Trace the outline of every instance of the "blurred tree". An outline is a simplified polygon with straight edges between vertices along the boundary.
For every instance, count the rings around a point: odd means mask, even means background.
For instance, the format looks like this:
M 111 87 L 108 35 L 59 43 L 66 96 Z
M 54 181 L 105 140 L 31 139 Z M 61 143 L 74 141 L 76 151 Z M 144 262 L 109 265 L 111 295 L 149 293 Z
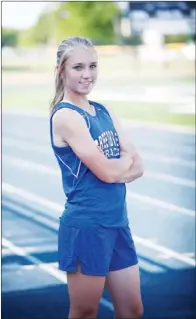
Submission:
M 126 45 L 130 45 L 135 46 L 143 44 L 143 40 L 141 35 L 139 34 L 132 34 L 131 36 L 127 37 L 123 37 L 122 39 L 122 43 Z
M 47 13 L 42 13 L 40 16 L 36 25 L 29 29 L 21 31 L 19 37 L 19 45 L 24 46 L 28 46 L 40 44 L 45 44 L 50 42 L 50 39 L 54 37 L 55 29 L 55 22 L 54 24 L 55 18 L 55 12 L 51 12 Z
M 57 43 L 57 44 L 65 38 L 71 36 L 83 36 L 88 37 L 96 44 L 109 44 L 114 43 L 116 39 L 114 22 L 120 15 L 120 9 L 112 2 L 90 2 L 86 1 L 82 2 L 75 2 L 70 1 L 58 3 L 60 4 L 54 11 L 46 11 L 40 16 L 36 25 L 29 30 L 23 31 L 20 36 L 20 44 L 24 45 L 53 43 Z
M 190 34 L 168 34 L 170 35 L 165 35 L 164 37 L 164 41 L 166 44 L 169 43 L 187 43 L 191 41 L 194 41 L 194 35 Z
M 34 46 L 36 44 L 32 36 L 32 29 L 29 29 L 25 30 L 21 30 L 19 34 L 18 41 L 18 46 L 21 47 L 21 46 L 23 47 Z
M 120 10 L 115 3 L 111 2 L 92 2 L 88 1 L 80 2 L 73 2 L 69 2 L 63 3 L 58 7 L 57 13 L 59 21 L 57 25 L 57 37 L 59 41 L 66 37 L 76 35 L 89 37 L 96 44 L 105 44 L 114 43 L 116 38 L 115 31 L 114 22 L 116 18 L 120 16 Z
M 7 46 L 11 46 L 15 47 L 17 45 L 18 39 L 18 33 L 20 33 L 16 30 L 6 28 L 2 28 L 2 34 L 1 45 L 2 47 Z

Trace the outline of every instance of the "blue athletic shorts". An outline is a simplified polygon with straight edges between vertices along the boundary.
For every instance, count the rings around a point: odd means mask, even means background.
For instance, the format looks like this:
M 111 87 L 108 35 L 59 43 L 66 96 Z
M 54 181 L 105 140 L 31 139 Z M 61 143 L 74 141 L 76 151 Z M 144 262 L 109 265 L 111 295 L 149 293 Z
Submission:
M 138 263 L 138 261 L 135 248 L 130 229 L 128 226 L 123 228 L 108 228 L 99 226 L 95 226 L 82 228 L 77 228 L 68 226 L 62 223 L 60 223 L 58 238 L 59 269 L 68 272 L 76 272 L 78 264 L 81 268 L 81 272 L 87 275 L 106 276 L 108 272 L 123 269 Z

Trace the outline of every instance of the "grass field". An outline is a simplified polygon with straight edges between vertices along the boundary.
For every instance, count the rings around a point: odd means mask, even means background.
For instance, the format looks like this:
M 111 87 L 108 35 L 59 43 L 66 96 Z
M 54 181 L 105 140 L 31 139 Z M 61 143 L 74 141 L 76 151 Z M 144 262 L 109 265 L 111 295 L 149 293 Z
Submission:
M 190 91 L 193 92 L 195 77 L 195 73 L 192 61 L 178 60 L 166 65 L 155 62 L 138 62 L 128 55 L 124 55 L 103 55 L 100 59 L 100 71 L 99 80 L 96 89 L 100 92 L 110 92 L 115 95 L 120 94 L 128 95 L 136 92 L 137 97 L 134 101 L 134 95 L 130 99 L 124 100 L 116 101 L 115 97 L 107 100 L 100 96 L 100 101 L 111 106 L 119 117 L 135 120 L 148 121 L 159 123 L 166 123 L 190 126 L 195 126 L 195 118 L 194 114 L 184 114 L 171 112 L 171 106 L 173 106 L 173 95 L 171 101 L 165 102 L 162 93 L 154 102 L 144 98 L 140 100 L 144 95 L 146 88 L 150 87 L 155 90 L 160 87 L 167 93 L 167 90 L 174 90 L 174 96 L 176 93 L 180 105 L 180 95 L 184 99 L 190 102 Z M 43 56 L 39 58 L 39 60 L 27 57 L 22 59 L 20 54 L 13 60 L 3 59 L 2 72 L 2 100 L 3 110 L 8 109 L 21 109 L 45 112 L 49 109 L 49 103 L 53 95 L 54 71 L 54 66 L 49 63 L 48 59 Z M 192 96 L 192 104 L 195 100 Z

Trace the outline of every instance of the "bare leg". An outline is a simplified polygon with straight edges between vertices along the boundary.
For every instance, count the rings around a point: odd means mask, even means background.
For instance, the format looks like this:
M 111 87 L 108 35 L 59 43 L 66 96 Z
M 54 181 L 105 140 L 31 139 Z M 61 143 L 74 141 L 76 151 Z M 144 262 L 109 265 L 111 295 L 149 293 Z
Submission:
M 105 282 L 105 276 L 97 276 L 85 275 L 80 272 L 74 273 L 68 273 L 67 276 L 68 285 L 70 300 L 70 306 L 69 319 L 74 318 L 80 319 L 87 318 L 92 318 L 90 319 L 96 318 L 97 313 L 100 299 L 104 288 Z
M 106 278 L 106 287 L 110 294 L 114 305 L 115 313 L 115 318 L 120 318 L 124 319 L 126 318 L 133 319 L 137 319 L 142 318 L 143 312 L 143 307 L 141 297 L 140 286 L 140 282 L 139 269 L 138 265 L 134 265 L 134 266 L 126 268 L 121 270 L 115 271 L 110 272 Z

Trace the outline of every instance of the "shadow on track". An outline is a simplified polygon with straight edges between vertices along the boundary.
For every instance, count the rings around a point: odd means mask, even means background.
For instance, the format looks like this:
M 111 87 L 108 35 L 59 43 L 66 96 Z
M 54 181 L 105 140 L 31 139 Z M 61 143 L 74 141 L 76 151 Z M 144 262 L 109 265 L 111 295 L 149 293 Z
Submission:
M 154 273 L 145 271 L 141 267 L 141 287 L 145 313 L 143 318 L 156 319 L 191 319 L 196 318 L 196 306 L 195 302 L 196 290 L 196 268 L 176 269 L 172 269 L 142 255 L 138 254 L 140 258 L 152 264 L 160 266 L 164 271 Z M 30 288 L 31 284 L 35 277 L 29 275 L 30 286 L 25 288 L 25 284 L 21 287 L 19 291 L 8 290 L 2 291 L 2 319 L 55 319 L 68 318 L 69 300 L 67 285 L 59 283 L 47 285 L 46 281 L 43 285 L 43 288 Z M 5 212 L 10 212 L 14 216 L 18 216 L 26 219 L 32 224 L 48 229 L 49 233 L 57 234 L 57 231 L 33 219 L 23 216 L 22 211 L 27 209 L 37 214 L 41 215 L 43 211 L 39 211 L 28 205 L 20 203 L 4 197 L 3 200 L 3 227 L 6 227 L 6 216 Z M 14 264 L 20 267 L 32 264 L 22 257 L 10 254 L 2 257 L 2 265 L 3 267 L 2 276 L 3 288 L 14 280 L 15 272 L 13 268 Z M 51 249 L 50 251 L 31 254 L 45 263 L 57 262 L 57 252 Z M 114 314 L 111 310 L 100 304 L 98 318 L 113 318 Z M 104 290 L 103 297 L 110 301 L 107 291 Z M 15 209 L 10 209 L 9 204 L 14 204 Z M 39 244 L 41 246 L 43 244 L 41 240 Z

